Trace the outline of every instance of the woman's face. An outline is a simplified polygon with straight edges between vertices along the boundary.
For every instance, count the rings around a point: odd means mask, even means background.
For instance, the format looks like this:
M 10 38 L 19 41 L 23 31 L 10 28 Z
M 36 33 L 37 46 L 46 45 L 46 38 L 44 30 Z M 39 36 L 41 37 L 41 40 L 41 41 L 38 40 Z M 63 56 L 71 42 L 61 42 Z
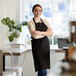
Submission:
M 42 9 L 41 8 L 37 6 L 37 8 L 36 6 L 33 12 L 34 16 L 35 17 L 40 17 L 42 12 Z

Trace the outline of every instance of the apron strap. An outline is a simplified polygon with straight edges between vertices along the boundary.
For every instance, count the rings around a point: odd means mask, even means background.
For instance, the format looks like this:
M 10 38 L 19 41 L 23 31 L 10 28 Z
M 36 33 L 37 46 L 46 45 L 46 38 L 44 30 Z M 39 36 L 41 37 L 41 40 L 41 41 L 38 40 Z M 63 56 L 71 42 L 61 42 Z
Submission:
M 33 19 L 34 23 L 36 24 L 34 17 Z M 40 17 L 41 22 L 43 23 L 42 19 Z

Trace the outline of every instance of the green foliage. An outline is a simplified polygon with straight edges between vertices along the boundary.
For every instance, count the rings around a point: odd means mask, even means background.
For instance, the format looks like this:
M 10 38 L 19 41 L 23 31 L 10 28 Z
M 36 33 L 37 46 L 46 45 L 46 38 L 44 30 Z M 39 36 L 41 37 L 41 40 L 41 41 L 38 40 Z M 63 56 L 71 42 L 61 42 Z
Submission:
M 22 21 L 22 25 L 24 26 L 28 24 L 27 23 L 26 21 Z
M 57 38 L 59 37 L 55 36 L 53 37 L 48 37 L 49 39 L 49 44 L 51 45 L 54 44 L 52 45 L 57 45 L 58 43 L 58 39 Z
M 55 36 L 54 39 L 54 44 L 57 45 L 58 43 L 58 39 L 57 38 L 59 37 Z
M 14 37 L 12 33 L 10 36 L 8 36 L 10 42 L 14 40 Z
M 12 20 L 11 21 L 9 17 L 5 17 L 7 18 L 4 18 L 0 21 L 9 28 L 9 32 L 11 32 L 11 34 L 12 35 L 8 36 L 10 42 L 14 40 L 14 38 L 18 38 L 20 34 L 21 31 L 22 33 L 22 26 L 24 26 L 28 24 L 26 23 L 28 22 L 24 21 L 21 23 L 17 21 Z
M 52 37 L 48 37 L 49 39 L 49 44 L 52 45 Z

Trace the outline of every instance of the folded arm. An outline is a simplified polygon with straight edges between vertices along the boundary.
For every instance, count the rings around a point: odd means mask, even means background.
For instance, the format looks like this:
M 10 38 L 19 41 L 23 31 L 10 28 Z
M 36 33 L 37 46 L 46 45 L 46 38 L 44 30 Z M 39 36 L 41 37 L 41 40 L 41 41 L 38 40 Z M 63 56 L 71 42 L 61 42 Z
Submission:
M 41 31 L 39 31 L 35 30 L 35 26 L 33 22 L 32 21 L 28 23 L 28 27 L 32 37 L 36 38 L 34 39 L 42 38 L 46 36 L 52 36 L 52 29 L 50 27 L 49 23 L 46 21 L 44 21 L 46 25 L 48 28 L 45 32 Z
M 31 22 L 29 22 L 28 25 L 28 27 L 32 37 L 36 39 L 41 38 L 45 37 L 44 36 L 40 34 L 37 33 L 40 31 L 36 31 L 35 28 L 34 24 Z
M 42 32 L 38 31 L 33 31 L 33 34 L 36 34 L 44 36 L 52 36 L 52 32 L 51 28 L 49 28 L 44 32 L 40 31 Z

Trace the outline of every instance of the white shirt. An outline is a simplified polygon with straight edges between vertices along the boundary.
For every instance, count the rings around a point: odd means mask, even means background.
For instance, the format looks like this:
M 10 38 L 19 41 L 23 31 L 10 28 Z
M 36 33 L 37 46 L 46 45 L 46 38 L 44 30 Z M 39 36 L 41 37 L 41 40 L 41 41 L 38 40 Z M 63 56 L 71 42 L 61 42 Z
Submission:
M 36 39 L 41 38 L 41 36 L 40 35 L 36 35 L 31 32 L 34 31 L 35 31 L 36 27 L 35 28 L 35 24 L 33 20 L 33 19 L 28 22 L 28 26 L 31 36 Z M 50 26 L 48 22 L 44 19 L 42 19 L 42 20 L 49 29 L 50 27 Z

